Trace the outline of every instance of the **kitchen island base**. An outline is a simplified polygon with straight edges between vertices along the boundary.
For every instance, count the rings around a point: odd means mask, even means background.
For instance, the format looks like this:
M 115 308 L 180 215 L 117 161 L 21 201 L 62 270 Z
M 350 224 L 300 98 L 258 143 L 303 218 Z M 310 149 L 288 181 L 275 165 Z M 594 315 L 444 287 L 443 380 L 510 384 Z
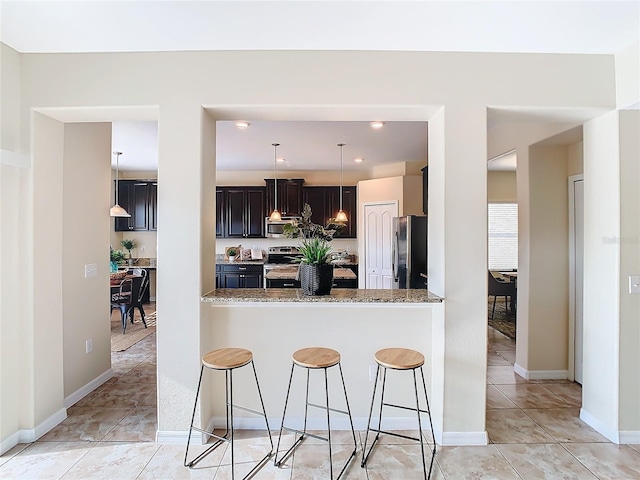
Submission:
M 261 383 L 270 429 L 279 430 L 293 352 L 305 347 L 318 346 L 331 348 L 342 353 L 341 361 L 354 427 L 358 430 L 366 429 L 370 403 L 375 379 L 375 351 L 389 347 L 404 347 L 422 352 L 426 359 L 424 370 L 434 415 L 434 428 L 438 429 L 438 414 L 441 410 L 442 387 L 438 385 L 439 375 L 432 375 L 434 365 L 432 324 L 443 319 L 443 304 L 438 302 L 428 303 L 379 303 L 283 302 L 271 303 L 217 302 L 213 301 L 210 308 L 203 302 L 202 347 L 204 351 L 241 345 L 253 352 Z M 224 402 L 220 402 L 209 392 L 225 388 L 223 383 L 214 381 L 203 393 L 202 423 L 222 424 L 224 420 Z M 388 401 L 392 403 L 405 404 L 415 401 L 414 386 L 410 379 L 395 378 L 390 382 Z M 333 408 L 346 409 L 340 385 L 339 373 L 329 371 L 329 397 Z M 416 429 L 415 415 L 401 413 L 385 419 L 385 429 Z M 321 375 L 319 371 L 311 371 L 310 402 L 324 404 L 324 379 L 313 380 L 314 374 Z M 291 405 L 287 413 L 288 420 L 294 428 L 303 427 L 304 407 Z M 308 429 L 326 430 L 326 416 L 316 412 L 309 412 Z M 248 416 L 237 415 L 237 428 L 256 429 L 264 428 L 264 424 Z M 341 430 L 351 430 L 348 419 L 332 419 L 332 427 Z M 304 398 L 304 385 L 293 385 L 290 394 L 293 398 Z M 239 394 L 244 394 L 243 389 L 247 382 L 239 382 Z

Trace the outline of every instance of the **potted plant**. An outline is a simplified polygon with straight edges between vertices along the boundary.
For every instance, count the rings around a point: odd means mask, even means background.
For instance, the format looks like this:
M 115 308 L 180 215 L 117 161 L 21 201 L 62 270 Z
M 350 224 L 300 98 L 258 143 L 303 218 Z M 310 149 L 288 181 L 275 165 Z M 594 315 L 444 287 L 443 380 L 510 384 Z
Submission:
M 118 268 L 118 264 L 124 260 L 124 253 L 120 250 L 113 250 L 113 248 L 110 248 L 110 272 L 117 272 Z
M 121 245 L 128 251 L 129 266 L 132 266 L 133 263 L 131 251 L 133 249 L 137 246 L 134 239 L 125 239 L 121 241 Z
M 226 252 L 229 262 L 234 262 L 236 259 L 238 253 L 238 249 L 235 247 L 230 247 L 228 248 L 227 248 Z
M 307 295 L 326 295 L 330 293 L 333 281 L 333 270 L 334 266 L 330 261 L 331 248 L 329 244 L 335 233 L 344 225 L 336 224 L 331 224 L 324 226 L 311 222 L 311 207 L 305 203 L 302 213 L 301 220 L 284 226 L 284 233 L 289 238 L 302 238 L 299 250 L 302 255 L 300 262 L 300 277 L 302 292 Z

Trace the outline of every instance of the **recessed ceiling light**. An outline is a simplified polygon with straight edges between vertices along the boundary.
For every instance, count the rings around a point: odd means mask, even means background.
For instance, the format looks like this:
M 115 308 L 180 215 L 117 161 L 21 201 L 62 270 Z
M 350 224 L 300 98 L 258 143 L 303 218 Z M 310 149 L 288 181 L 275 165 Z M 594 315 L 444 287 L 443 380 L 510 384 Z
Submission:
M 245 121 L 239 121 L 235 123 L 236 127 L 240 128 L 241 129 L 245 129 L 249 127 L 250 125 L 250 123 Z
M 370 126 L 375 129 L 380 129 L 384 126 L 384 122 L 380 121 L 375 121 L 370 123 Z
M 354 161 L 356 163 L 361 163 L 365 160 L 362 158 L 355 158 Z

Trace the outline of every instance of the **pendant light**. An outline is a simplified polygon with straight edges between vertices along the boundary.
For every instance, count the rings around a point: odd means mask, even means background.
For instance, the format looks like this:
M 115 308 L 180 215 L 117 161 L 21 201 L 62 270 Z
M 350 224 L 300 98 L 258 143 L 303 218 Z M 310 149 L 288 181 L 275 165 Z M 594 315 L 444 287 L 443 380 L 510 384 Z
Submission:
M 278 203 L 277 180 L 277 147 L 281 144 L 275 143 L 271 144 L 274 148 L 274 176 L 275 180 L 274 185 L 274 209 L 269 218 L 269 220 L 274 221 L 281 221 L 281 215 L 278 210 L 278 206 L 277 201 Z
M 113 152 L 116 156 L 116 177 L 115 200 L 115 204 L 110 210 L 110 217 L 131 217 L 131 215 L 123 208 L 118 204 L 119 178 L 119 157 L 123 152 Z
M 339 211 L 335 218 L 336 222 L 347 222 L 348 220 L 346 213 L 343 210 L 343 204 L 342 206 L 343 198 L 343 191 L 342 193 L 343 185 L 343 148 L 345 145 L 344 143 L 340 143 L 336 145 L 340 147 L 340 161 L 341 165 L 340 178 L 339 201 Z

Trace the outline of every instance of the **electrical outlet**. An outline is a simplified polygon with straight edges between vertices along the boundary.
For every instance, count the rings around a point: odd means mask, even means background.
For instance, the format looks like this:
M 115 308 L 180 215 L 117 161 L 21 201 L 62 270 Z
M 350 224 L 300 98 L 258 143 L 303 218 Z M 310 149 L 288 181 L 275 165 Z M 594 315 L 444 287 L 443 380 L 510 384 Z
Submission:
M 88 339 L 87 341 L 86 339 L 86 352 L 87 354 L 93 351 L 93 346 L 92 339 Z
M 140 252 L 144 252 L 146 247 L 143 245 L 139 247 Z

